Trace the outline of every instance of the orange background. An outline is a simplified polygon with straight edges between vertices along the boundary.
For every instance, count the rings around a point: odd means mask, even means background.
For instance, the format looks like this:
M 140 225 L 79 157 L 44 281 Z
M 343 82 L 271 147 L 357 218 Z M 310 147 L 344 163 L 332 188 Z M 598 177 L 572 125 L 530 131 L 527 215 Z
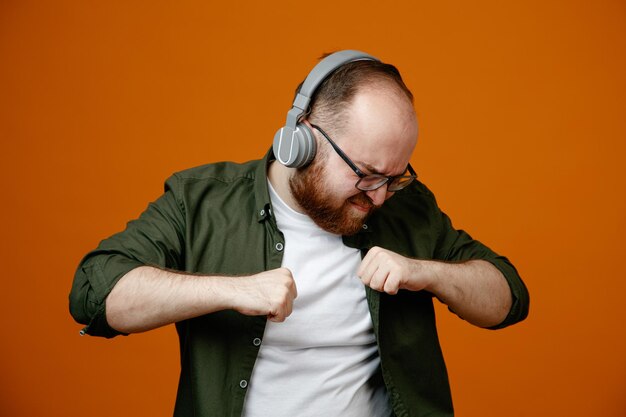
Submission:
M 624 323 L 624 274 L 626 94 L 626 5 L 624 1 L 369 1 L 107 2 L 0 1 L 0 121 L 2 197 L 1 274 L 0 414 L 4 416 L 171 416 L 177 383 L 179 347 L 173 326 L 144 334 L 110 340 L 80 336 L 67 310 L 67 297 L 76 264 L 99 240 L 119 230 L 161 193 L 163 180 L 174 171 L 213 161 L 255 159 L 267 150 L 290 105 L 293 90 L 323 52 L 349 48 L 364 50 L 398 66 L 415 94 L 421 131 L 412 163 L 456 224 L 515 262 L 531 292 L 531 315 L 524 323 L 495 333 L 472 327 L 438 306 L 438 321 L 458 416 L 626 416 L 626 349 Z

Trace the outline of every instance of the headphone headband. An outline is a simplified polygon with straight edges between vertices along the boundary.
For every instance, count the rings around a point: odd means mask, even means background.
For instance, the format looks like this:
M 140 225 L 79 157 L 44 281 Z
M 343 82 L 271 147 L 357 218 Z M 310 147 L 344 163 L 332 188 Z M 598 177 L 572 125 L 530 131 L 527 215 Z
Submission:
M 306 166 L 314 157 L 316 150 L 316 144 L 313 134 L 305 124 L 299 122 L 309 107 L 311 98 L 320 84 L 331 74 L 342 65 L 352 62 L 362 60 L 380 61 L 369 54 L 354 50 L 344 50 L 329 55 L 317 64 L 308 75 L 299 90 L 287 115 L 286 124 L 275 135 L 273 143 L 273 151 L 278 161 L 287 167 L 298 168 Z
M 311 71 L 303 83 L 295 98 L 291 109 L 288 113 L 286 124 L 287 127 L 295 128 L 301 116 L 307 111 L 311 99 L 318 86 L 331 74 L 337 69 L 343 65 L 352 62 L 362 60 L 368 60 L 379 61 L 378 59 L 366 53 L 354 50 L 342 50 L 334 53 L 328 56 L 318 63 Z

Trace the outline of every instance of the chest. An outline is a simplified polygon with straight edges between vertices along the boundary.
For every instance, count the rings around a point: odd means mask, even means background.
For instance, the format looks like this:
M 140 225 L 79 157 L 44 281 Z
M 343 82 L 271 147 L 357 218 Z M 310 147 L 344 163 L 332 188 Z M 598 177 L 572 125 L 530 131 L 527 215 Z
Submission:
M 344 245 L 340 237 L 323 233 L 302 235 L 287 230 L 285 232 L 285 245 L 282 266 L 291 270 L 297 287 L 298 296 L 294 301 L 292 315 L 283 323 L 268 323 L 265 335 L 264 343 L 301 348 L 358 345 L 368 344 L 375 340 L 371 331 L 372 325 L 363 284 L 357 276 L 356 271 L 361 261 L 360 251 Z

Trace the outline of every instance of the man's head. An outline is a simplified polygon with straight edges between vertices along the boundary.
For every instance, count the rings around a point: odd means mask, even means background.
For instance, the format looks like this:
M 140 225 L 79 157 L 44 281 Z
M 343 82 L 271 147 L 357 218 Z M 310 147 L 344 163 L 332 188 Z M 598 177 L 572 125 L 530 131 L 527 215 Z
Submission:
M 396 87 L 398 91 L 404 94 L 411 104 L 413 103 L 413 95 L 404 82 L 399 72 L 395 66 L 374 60 L 359 60 L 344 64 L 327 77 L 316 90 L 311 99 L 309 112 L 307 114 L 307 119 L 324 126 L 333 126 L 334 134 L 338 134 L 340 129 L 345 128 L 347 106 L 351 103 L 358 91 L 364 87 L 380 85 L 387 85 L 391 87 Z M 323 58 L 329 55 L 324 55 Z
M 303 123 L 319 126 L 364 174 L 378 174 L 393 176 L 404 174 L 417 139 L 417 123 L 412 104 L 412 94 L 404 84 L 396 68 L 376 61 L 356 61 L 344 65 L 328 77 L 320 86 L 312 98 L 310 111 Z M 316 129 L 312 128 L 317 144 L 317 153 L 310 165 L 294 171 L 290 179 L 290 190 L 296 202 L 320 227 L 332 233 L 349 235 L 358 232 L 371 212 L 394 193 L 388 192 L 388 183 L 376 190 L 361 191 L 354 186 L 360 178 L 332 147 L 328 140 Z

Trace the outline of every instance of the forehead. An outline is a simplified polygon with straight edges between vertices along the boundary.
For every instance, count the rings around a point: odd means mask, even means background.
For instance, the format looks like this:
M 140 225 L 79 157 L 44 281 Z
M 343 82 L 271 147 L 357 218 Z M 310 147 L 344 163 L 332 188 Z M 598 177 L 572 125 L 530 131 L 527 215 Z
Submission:
M 381 88 L 369 88 L 357 93 L 347 109 L 346 126 L 341 135 L 341 146 L 355 162 L 366 168 L 371 172 L 394 174 L 404 171 L 415 146 L 417 138 L 417 122 L 413 107 L 406 95 L 397 89 Z

